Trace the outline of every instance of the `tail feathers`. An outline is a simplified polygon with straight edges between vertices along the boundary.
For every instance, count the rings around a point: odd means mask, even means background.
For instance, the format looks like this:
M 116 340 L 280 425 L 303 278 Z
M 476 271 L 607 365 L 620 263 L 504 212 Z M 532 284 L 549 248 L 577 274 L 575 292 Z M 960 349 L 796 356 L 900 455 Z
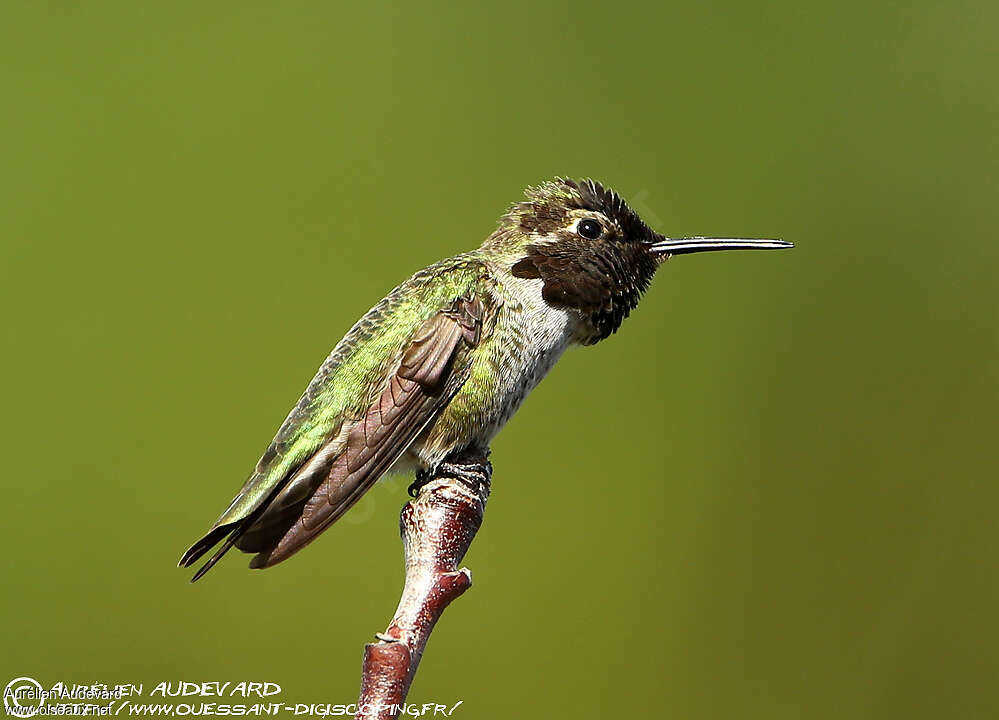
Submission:
M 234 524 L 230 523 L 214 527 L 204 536 L 192 545 L 183 555 L 178 563 L 178 567 L 189 567 L 214 546 L 224 537 L 231 532 Z
M 236 540 L 242 531 L 240 527 L 233 531 L 222 545 L 208 561 L 195 573 L 190 582 L 194 583 L 206 573 L 234 546 Z
M 225 538 L 221 546 L 191 579 L 192 583 L 197 581 L 234 547 L 246 553 L 257 553 L 267 551 L 283 537 L 289 528 L 300 518 L 305 499 L 293 502 L 283 507 L 278 496 L 282 487 L 280 484 L 263 502 L 245 517 L 218 524 L 188 549 L 177 564 L 181 567 L 189 567 Z
M 189 567 L 227 535 L 227 539 L 219 549 L 195 574 L 191 580 L 192 584 L 199 579 L 220 560 L 223 555 L 233 546 L 237 537 L 241 534 L 244 523 L 229 523 L 214 528 L 185 552 L 178 564 L 179 567 Z
M 284 483 L 279 483 L 269 494 L 258 501 L 255 507 L 242 517 L 231 518 L 230 511 L 243 496 L 238 496 L 230 507 L 209 531 L 186 551 L 178 563 L 179 567 L 189 567 L 225 537 L 225 542 L 205 564 L 192 576 L 191 583 L 196 582 L 222 558 L 228 551 L 234 547 L 243 535 L 254 526 L 268 510 Z
M 224 537 L 228 536 L 223 544 L 201 568 L 200 567 L 191 580 L 193 584 L 206 573 L 231 549 L 249 526 L 254 522 L 255 518 L 251 516 L 241 521 L 225 524 L 214 528 L 188 550 L 182 557 L 178 565 L 182 567 L 189 567 L 212 548 Z

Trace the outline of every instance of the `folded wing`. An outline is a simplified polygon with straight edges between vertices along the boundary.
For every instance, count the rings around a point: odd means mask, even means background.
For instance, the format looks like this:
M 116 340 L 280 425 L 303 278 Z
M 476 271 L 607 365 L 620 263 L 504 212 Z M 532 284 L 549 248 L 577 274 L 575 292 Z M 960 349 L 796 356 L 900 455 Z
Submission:
M 483 303 L 476 297 L 462 296 L 430 318 L 416 332 L 402 354 L 397 368 L 387 379 L 381 392 L 360 419 L 346 423 L 335 437 L 319 448 L 267 502 L 237 525 L 212 538 L 210 534 L 194 547 L 202 553 L 229 532 L 226 542 L 193 578 L 198 579 L 232 547 L 257 554 L 250 567 L 259 568 L 275 565 L 306 545 L 345 513 L 406 451 L 416 437 L 437 417 L 468 377 L 471 361 L 470 352 L 479 342 L 483 318 Z M 181 563 L 188 565 L 198 557 L 191 551 Z

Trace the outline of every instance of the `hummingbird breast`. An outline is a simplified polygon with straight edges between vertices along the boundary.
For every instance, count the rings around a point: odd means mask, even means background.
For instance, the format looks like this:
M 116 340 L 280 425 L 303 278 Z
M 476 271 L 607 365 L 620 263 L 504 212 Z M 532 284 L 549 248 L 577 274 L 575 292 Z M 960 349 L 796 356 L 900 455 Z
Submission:
M 543 281 L 513 277 L 508 269 L 490 264 L 491 285 L 488 289 L 497 307 L 494 329 L 476 349 L 469 378 L 437 420 L 411 447 L 409 457 L 421 467 L 430 467 L 440 462 L 451 452 L 465 448 L 487 449 L 493 438 L 518 409 L 527 396 L 551 369 L 577 335 L 578 318 L 573 312 L 549 306 L 542 297 Z

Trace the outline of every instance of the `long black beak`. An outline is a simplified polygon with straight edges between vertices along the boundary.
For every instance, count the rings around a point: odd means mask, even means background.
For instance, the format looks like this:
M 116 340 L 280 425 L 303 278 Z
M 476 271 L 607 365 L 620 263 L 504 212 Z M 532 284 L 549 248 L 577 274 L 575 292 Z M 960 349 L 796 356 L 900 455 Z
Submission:
M 653 252 L 664 255 L 676 255 L 710 251 L 750 249 L 784 249 L 793 247 L 793 243 L 774 239 L 715 238 L 699 237 L 669 239 L 663 238 L 652 243 Z

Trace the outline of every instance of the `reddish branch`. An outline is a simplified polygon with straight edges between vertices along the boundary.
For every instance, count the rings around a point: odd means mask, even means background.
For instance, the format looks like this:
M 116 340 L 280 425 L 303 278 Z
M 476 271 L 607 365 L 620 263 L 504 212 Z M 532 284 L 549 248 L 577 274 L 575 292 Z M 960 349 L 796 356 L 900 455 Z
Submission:
M 421 485 L 415 498 L 404 506 L 401 513 L 400 526 L 405 552 L 405 585 L 397 610 L 386 631 L 376 635 L 378 642 L 365 645 L 360 696 L 356 718 L 373 719 L 396 718 L 405 700 L 430 634 L 446 607 L 471 586 L 471 572 L 459 566 L 481 524 L 490 489 L 492 468 L 485 455 L 462 457 L 442 465 L 429 477 L 420 478 Z

